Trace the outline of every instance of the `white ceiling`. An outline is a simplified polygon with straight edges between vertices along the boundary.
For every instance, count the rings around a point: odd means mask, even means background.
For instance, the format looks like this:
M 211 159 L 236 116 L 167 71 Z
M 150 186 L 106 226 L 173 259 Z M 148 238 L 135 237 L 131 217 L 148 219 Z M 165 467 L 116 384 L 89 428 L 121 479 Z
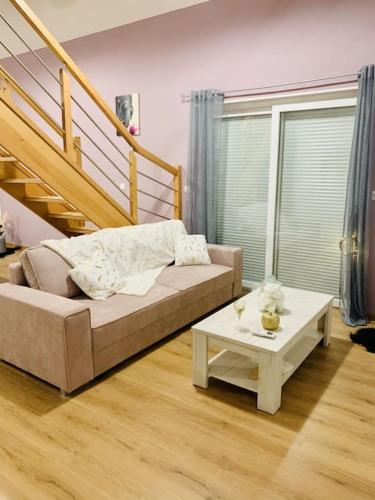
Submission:
M 29 5 L 48 28 L 57 38 L 61 42 L 77 38 L 134 22 L 209 1 L 210 0 L 26 0 Z M 24 37 L 34 49 L 40 48 L 44 45 L 37 36 L 32 33 L 30 27 L 25 33 L 25 23 L 8 0 L 0 0 L 0 11 Z M 13 51 L 17 53 L 25 52 L 24 48 L 4 24 L 0 18 L 0 30 L 1 38 L 9 47 Z M 0 51 L 0 57 L 5 57 L 4 51 Z

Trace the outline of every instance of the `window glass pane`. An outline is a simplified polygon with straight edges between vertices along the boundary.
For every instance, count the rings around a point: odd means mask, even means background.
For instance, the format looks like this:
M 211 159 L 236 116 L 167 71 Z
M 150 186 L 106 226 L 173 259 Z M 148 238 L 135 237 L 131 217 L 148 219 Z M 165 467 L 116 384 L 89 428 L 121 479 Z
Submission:
M 217 240 L 218 244 L 238 245 L 244 249 L 244 280 L 263 281 L 265 272 L 265 258 L 269 171 L 270 149 L 271 115 L 260 115 L 237 118 L 228 118 L 223 120 L 223 128 L 219 168 L 217 210 Z
M 338 296 L 339 289 L 340 263 L 339 241 L 342 237 L 346 193 L 347 177 L 354 123 L 354 107 L 303 111 L 284 113 L 282 122 L 279 173 L 278 205 L 275 241 L 274 268 L 277 278 L 285 285 L 328 293 Z

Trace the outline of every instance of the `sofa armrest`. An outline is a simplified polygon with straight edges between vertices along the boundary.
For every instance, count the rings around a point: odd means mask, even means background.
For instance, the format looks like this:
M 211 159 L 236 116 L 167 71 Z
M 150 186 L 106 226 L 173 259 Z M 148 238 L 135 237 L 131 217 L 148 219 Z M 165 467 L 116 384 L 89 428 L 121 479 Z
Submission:
M 92 346 L 92 338 L 89 309 L 69 299 L 26 287 L 7 283 L 0 285 L 0 358 L 58 387 L 65 392 L 71 392 L 94 378 Z
M 15 284 L 25 286 L 27 285 L 26 277 L 25 277 L 21 263 L 18 261 L 19 262 L 11 263 L 9 266 L 9 282 Z
M 220 245 L 208 244 L 208 252 L 212 263 L 225 266 L 232 267 L 234 270 L 233 297 L 237 296 L 241 293 L 242 289 L 242 273 L 243 253 L 243 249 L 239 247 L 233 247 Z

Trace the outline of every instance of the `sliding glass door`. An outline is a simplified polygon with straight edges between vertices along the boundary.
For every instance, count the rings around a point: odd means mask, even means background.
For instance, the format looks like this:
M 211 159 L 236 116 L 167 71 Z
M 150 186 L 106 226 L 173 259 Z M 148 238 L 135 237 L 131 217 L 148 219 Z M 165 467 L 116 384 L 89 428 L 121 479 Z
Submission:
M 284 113 L 282 118 L 278 172 L 278 183 L 273 272 L 282 283 L 290 286 L 323 292 L 339 296 L 340 257 L 339 243 L 342 236 L 346 194 L 347 177 L 354 121 L 354 109 L 349 107 L 289 112 Z
M 274 274 L 284 285 L 328 293 L 338 296 L 340 268 L 339 242 L 342 235 L 348 169 L 354 121 L 354 98 L 319 102 L 272 106 L 271 113 L 237 117 L 224 118 L 219 172 L 217 207 L 218 212 L 217 225 L 218 243 L 243 246 L 244 250 L 244 280 L 246 286 L 254 286 L 270 274 Z

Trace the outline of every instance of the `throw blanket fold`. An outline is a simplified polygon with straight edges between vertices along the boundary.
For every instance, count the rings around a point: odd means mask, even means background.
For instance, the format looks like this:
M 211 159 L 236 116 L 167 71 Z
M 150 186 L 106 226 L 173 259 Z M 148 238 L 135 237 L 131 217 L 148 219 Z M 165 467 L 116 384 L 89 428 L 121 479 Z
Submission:
M 181 220 L 171 220 L 164 222 L 100 230 L 92 234 L 58 240 L 45 240 L 40 243 L 56 252 L 72 265 L 71 277 L 90 297 L 98 299 L 106 298 L 115 293 L 143 296 L 148 292 L 163 269 L 174 261 L 175 257 L 174 239 L 177 234 L 186 234 L 186 230 Z

